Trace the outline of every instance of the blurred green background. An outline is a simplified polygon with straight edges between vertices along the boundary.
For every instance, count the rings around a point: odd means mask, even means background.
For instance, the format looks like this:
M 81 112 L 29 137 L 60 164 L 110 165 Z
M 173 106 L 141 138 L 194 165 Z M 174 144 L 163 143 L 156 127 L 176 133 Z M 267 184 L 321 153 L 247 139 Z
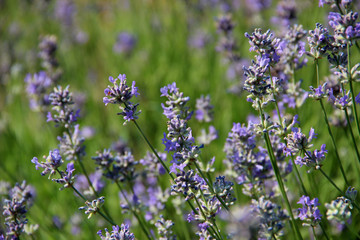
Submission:
M 221 162 L 225 155 L 222 151 L 226 137 L 234 122 L 245 123 L 248 115 L 254 112 L 246 99 L 245 93 L 240 96 L 230 94 L 228 90 L 232 83 L 227 76 L 229 64 L 215 48 L 219 39 L 216 29 L 215 19 L 225 13 L 217 4 L 197 8 L 199 1 L 189 0 L 167 1 L 163 0 L 95 1 L 72 1 L 74 13 L 68 17 L 70 24 L 66 24 L 55 14 L 60 1 L 22 0 L 0 0 L 0 50 L 1 54 L 0 111 L 0 179 L 13 183 L 25 180 L 36 188 L 37 193 L 36 204 L 31 208 L 28 216 L 30 223 L 40 223 L 40 229 L 37 235 L 39 239 L 72 239 L 70 218 L 83 203 L 68 190 L 58 191 L 58 186 L 41 176 L 30 161 L 34 156 L 41 157 L 57 146 L 56 136 L 61 134 L 52 123 L 47 123 L 44 115 L 30 110 L 24 80 L 26 74 L 39 72 L 42 68 L 37 54 L 40 37 L 51 33 L 57 37 L 58 47 L 56 56 L 63 71 L 59 84 L 63 86 L 70 85 L 70 90 L 85 95 L 85 102 L 81 112 L 80 126 L 93 126 L 96 135 L 86 140 L 86 153 L 85 164 L 89 171 L 93 171 L 95 167 L 90 157 L 98 150 L 109 147 L 120 138 L 128 144 L 136 158 L 141 158 L 149 149 L 132 123 L 124 126 L 115 106 L 104 106 L 102 100 L 109 76 L 116 76 L 120 73 L 126 73 L 129 82 L 135 81 L 141 95 L 136 100 L 140 105 L 141 113 L 138 122 L 156 149 L 163 150 L 161 139 L 166 129 L 166 119 L 162 114 L 160 88 L 175 81 L 185 96 L 190 96 L 190 105 L 195 108 L 196 98 L 209 94 L 215 109 L 215 118 L 213 124 L 218 131 L 220 137 L 202 150 L 205 161 L 215 155 L 217 172 L 224 170 Z M 255 27 L 277 30 L 270 20 L 276 13 L 277 1 L 273 1 L 270 7 L 255 15 L 247 10 L 245 1 L 238 1 L 240 8 L 233 7 L 230 12 L 236 25 L 234 32 L 241 56 L 252 58 L 247 40 L 244 36 L 244 32 L 252 32 Z M 315 143 L 316 148 L 325 142 L 331 151 L 331 146 L 320 111 L 320 106 L 308 99 L 299 111 L 305 133 L 312 125 L 319 135 Z M 313 29 L 316 22 L 326 23 L 327 8 L 318 8 L 318 1 L 296 1 L 298 22 L 306 29 Z M 301 169 L 306 184 L 322 203 L 330 201 L 339 195 L 323 178 L 315 173 L 307 175 L 305 169 Z M 334 129 L 340 148 L 341 157 L 345 160 L 344 165 L 353 184 L 358 187 L 358 165 L 353 165 L 355 156 L 342 129 Z M 129 54 L 117 53 L 112 49 L 120 32 L 129 32 L 137 39 L 134 48 Z M 83 222 L 83 232 L 75 239 L 97 239 L 95 233 L 100 229 L 98 219 L 94 218 Z M 103 194 L 112 211 L 117 212 L 118 219 L 122 219 L 116 190 L 110 185 Z M 309 58 L 308 65 L 296 75 L 303 80 L 305 90 L 314 82 L 314 66 Z M 329 153 L 324 168 L 339 185 L 343 186 L 333 154 Z M 203 48 L 190 47 L 189 41 L 198 30 L 206 34 L 208 40 Z M 191 126 L 196 137 L 200 133 L 200 129 L 209 125 L 192 121 Z M 62 228 L 54 228 L 52 219 L 55 215 L 64 223 Z M 298 193 L 296 180 L 289 178 L 288 187 Z M 321 61 L 321 76 L 328 74 L 328 64 Z M 181 225 L 175 225 L 175 230 L 181 240 L 184 233 Z M 143 238 L 140 230 L 131 228 L 139 240 Z M 238 196 L 240 202 L 249 201 L 241 192 Z M 355 61 L 359 56 L 357 51 L 352 57 Z M 315 194 L 321 189 L 321 195 Z M 164 175 L 164 182 L 169 181 Z

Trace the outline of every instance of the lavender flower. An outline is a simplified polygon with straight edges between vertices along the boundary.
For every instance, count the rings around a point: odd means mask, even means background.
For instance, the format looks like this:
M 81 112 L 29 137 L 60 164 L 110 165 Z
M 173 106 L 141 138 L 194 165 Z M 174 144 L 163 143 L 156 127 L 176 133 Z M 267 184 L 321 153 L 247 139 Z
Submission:
M 155 224 L 155 226 L 157 229 L 159 237 L 159 240 L 176 240 L 176 236 L 171 229 L 174 225 L 174 223 L 170 220 L 165 220 L 161 215 L 160 218 Z
M 353 207 L 350 200 L 344 197 L 339 197 L 335 200 L 334 200 L 329 204 L 324 204 L 327 209 L 326 215 L 328 220 L 335 220 L 337 223 L 344 224 L 348 223 L 351 218 L 351 211 Z
M 347 192 L 346 190 L 345 196 L 351 200 L 351 201 L 355 201 L 356 199 L 356 198 L 358 191 L 353 187 L 348 187 Z
M 58 62 L 56 58 L 57 44 L 57 40 L 56 36 L 52 35 L 46 35 L 42 37 L 41 36 L 41 40 L 39 44 L 39 56 L 42 60 L 42 65 L 45 70 L 54 83 L 58 81 L 62 75 L 62 71 L 59 67 L 59 66 Z
M 351 11 L 350 11 L 345 15 L 343 15 L 339 13 L 334 12 L 330 12 L 328 17 L 329 21 L 329 25 L 334 29 L 334 33 L 335 42 L 336 46 L 343 48 L 345 44 L 350 44 L 351 40 L 356 39 L 360 37 L 360 23 L 357 23 L 358 13 L 355 13 Z
M 78 209 L 81 210 L 85 210 L 85 214 L 87 214 L 89 215 L 88 218 L 89 219 L 95 214 L 99 211 L 100 207 L 104 204 L 104 199 L 106 198 L 102 196 L 102 197 L 92 200 L 91 202 L 87 201 L 85 202 L 86 206 L 83 206 Z
M 30 101 L 30 108 L 33 110 L 39 111 L 44 110 L 45 107 L 49 105 L 49 97 L 47 94 L 47 92 L 50 87 L 53 83 L 51 79 L 47 76 L 46 72 L 42 71 L 38 72 L 40 73 L 36 73 L 32 76 L 31 74 L 27 74 L 25 78 L 26 88 L 27 93 Z
M 264 56 L 258 56 L 256 57 L 256 61 L 252 61 L 252 66 L 246 67 L 243 68 L 244 72 L 245 79 L 244 89 L 249 92 L 251 96 L 258 97 L 262 97 L 268 95 L 270 91 L 271 87 L 271 81 L 270 77 L 266 74 L 270 66 L 269 64 L 270 64 L 271 59 L 269 59 L 267 55 L 262 55 Z
M 305 134 L 302 133 L 300 128 L 294 128 L 296 127 L 292 128 L 292 133 L 288 134 L 289 135 L 285 138 L 287 141 L 287 146 L 285 150 L 284 150 L 287 156 L 292 155 L 290 154 L 295 154 L 300 151 L 304 151 L 312 147 L 314 145 L 312 144 L 311 143 L 312 139 L 316 137 L 315 131 L 312 127 L 309 132 L 309 137 L 307 138 Z
M 216 180 L 213 185 L 214 193 L 218 196 L 223 199 L 227 206 L 232 205 L 233 205 L 236 200 L 236 199 L 234 196 L 233 185 L 235 184 L 231 183 L 233 182 L 225 181 L 225 176 L 218 176 L 220 177 L 216 177 Z
M 283 235 L 283 229 L 285 225 L 285 222 L 288 218 L 287 214 L 281 209 L 282 208 L 269 200 L 266 200 L 264 196 L 261 196 L 258 201 L 256 200 L 252 200 L 253 207 L 253 211 L 257 214 L 260 220 L 260 225 L 259 236 L 268 239 L 274 236 L 278 237 Z
M 45 170 L 40 174 L 43 176 L 49 173 L 49 179 L 57 172 L 58 168 L 62 165 L 63 161 L 59 151 L 58 149 L 54 149 L 53 151 L 50 151 L 48 156 L 44 156 L 45 162 L 40 162 L 39 164 L 38 158 L 35 157 L 30 161 L 35 164 L 35 167 L 37 171 L 39 168 L 43 168 Z
M 49 100 L 51 105 L 53 106 L 52 109 L 55 113 L 48 112 L 47 117 L 47 122 L 52 121 L 56 122 L 56 126 L 60 125 L 66 128 L 68 128 L 72 127 L 75 122 L 77 122 L 79 115 L 79 111 L 81 110 L 74 111 L 70 106 L 74 104 L 72 96 L 72 94 L 69 90 L 69 86 L 68 86 L 64 89 L 60 86 L 57 87 L 53 89 L 55 90 L 49 95 Z
M 92 158 L 98 166 L 98 169 L 102 171 L 103 176 L 112 180 L 117 181 L 130 181 L 134 180 L 137 176 L 135 172 L 135 168 L 138 163 L 134 158 L 130 151 L 123 154 L 118 153 L 115 157 L 110 151 L 105 149 L 103 152 L 97 152 L 97 156 Z
M 85 156 L 85 147 L 83 144 L 85 140 L 84 138 L 80 136 L 79 126 L 78 124 L 74 126 L 74 128 L 65 133 L 62 137 L 58 136 L 57 139 L 59 142 L 59 147 L 60 151 L 64 156 L 66 160 L 80 160 L 81 156 Z
M 326 97 L 328 95 L 329 91 L 329 89 L 327 89 L 327 82 L 323 83 L 325 84 L 319 86 L 316 88 L 310 86 L 311 93 L 309 95 L 310 98 L 314 98 L 315 100 L 319 100 Z
M 105 235 L 106 236 L 102 235 L 102 230 L 100 230 L 96 233 L 101 237 L 102 240 L 111 240 L 115 239 L 120 240 L 135 240 L 135 238 L 134 234 L 129 231 L 129 226 L 126 224 L 122 224 L 121 227 L 117 226 L 112 226 L 112 230 L 113 229 L 110 233 L 105 227 Z
M 20 235 L 23 233 L 28 222 L 26 215 L 28 209 L 31 205 L 33 201 L 35 194 L 33 189 L 24 181 L 21 185 L 17 183 L 14 188 L 9 191 L 9 199 L 5 199 L 3 203 L 3 211 L 2 213 L 5 218 L 6 234 L 6 239 L 20 239 Z
M 218 133 L 214 126 L 210 125 L 212 126 L 209 126 L 209 134 L 208 132 L 207 134 L 205 129 L 201 129 L 201 134 L 197 139 L 199 143 L 199 144 L 203 144 L 205 145 L 209 144 L 214 140 L 218 138 Z
M 130 121 L 137 119 L 141 111 L 138 111 L 137 108 L 138 104 L 133 104 L 130 100 L 133 96 L 137 97 L 139 95 L 137 86 L 135 88 L 135 81 L 132 82 L 132 86 L 130 88 L 126 83 L 126 74 L 120 74 L 117 78 L 109 77 L 109 81 L 114 84 L 112 86 L 108 85 L 108 86 L 104 91 L 106 97 L 103 98 L 103 102 L 105 103 L 105 106 L 110 103 L 113 104 L 119 104 L 119 108 L 123 111 L 117 114 L 119 115 L 123 115 L 125 120 L 124 124 Z M 123 104 L 125 106 L 120 106 Z
M 187 97 L 183 97 L 184 94 L 181 92 L 179 92 L 179 90 L 176 86 L 175 82 L 172 83 L 160 89 L 161 95 L 161 97 L 164 96 L 168 98 L 166 102 L 167 107 L 163 104 L 162 103 L 162 107 L 164 111 L 164 115 L 169 119 L 175 118 L 175 117 L 179 115 L 179 118 L 186 120 L 190 119 L 193 113 L 189 111 L 189 107 L 185 105 L 189 100 L 191 98 Z
M 217 30 L 222 32 L 226 35 L 228 35 L 232 31 L 234 27 L 234 23 L 232 22 L 231 15 L 226 15 L 219 17 L 217 20 Z
M 193 170 L 188 170 L 187 172 L 183 171 L 180 171 L 182 172 L 176 174 L 177 176 L 174 180 L 174 185 L 172 185 L 171 190 L 171 195 L 175 195 L 180 193 L 184 195 L 186 201 L 187 201 L 194 198 L 201 187 L 204 186 L 205 182 L 202 178 L 197 175 Z
M 298 208 L 298 216 L 301 220 L 306 221 L 302 224 L 305 226 L 310 226 L 314 227 L 318 225 L 321 220 L 322 214 L 320 214 L 320 210 L 318 208 L 319 205 L 317 197 L 311 200 L 310 201 L 310 197 L 303 195 L 297 203 L 302 204 L 302 208 Z
M 137 42 L 135 36 L 127 32 L 121 32 L 117 35 L 116 42 L 113 47 L 113 51 L 117 53 L 123 53 L 127 55 L 131 54 Z
M 266 31 L 263 35 L 262 30 L 263 29 L 258 28 L 254 30 L 254 31 L 251 35 L 247 33 L 245 33 L 245 37 L 247 37 L 251 46 L 249 50 L 257 52 L 260 56 L 264 56 L 269 59 L 269 63 L 275 63 L 279 61 L 279 54 L 278 56 L 277 51 L 279 47 L 280 39 L 278 38 L 274 38 L 272 33 L 270 33 L 270 30 Z
M 332 42 L 334 41 L 332 36 L 331 36 L 326 28 L 324 28 L 322 24 L 318 23 L 316 23 L 316 28 L 313 30 L 309 31 L 308 42 L 308 43 L 310 47 L 310 52 L 306 52 L 306 54 L 314 58 L 314 59 L 318 59 L 322 57 L 327 55 L 327 51 L 331 49 L 332 49 Z
M 59 189 L 62 190 L 65 188 L 69 188 L 73 186 L 75 176 L 73 174 L 74 170 L 75 172 L 74 164 L 75 163 L 71 162 L 67 164 L 66 174 L 62 173 L 62 175 L 60 179 L 51 179 L 54 181 L 58 183 L 63 185 L 64 186 Z
M 330 89 L 328 93 L 329 97 L 328 100 L 336 107 L 342 110 L 343 110 L 351 106 L 352 103 L 351 102 L 350 91 L 349 91 L 342 96 L 337 96 L 335 97 L 333 93 L 333 89 Z M 342 92 L 342 89 L 339 91 Z
M 316 170 L 322 167 L 322 162 L 324 161 L 325 157 L 325 153 L 329 152 L 325 149 L 326 145 L 324 144 L 323 143 L 320 150 L 315 149 L 313 152 L 307 151 L 304 157 L 297 156 L 295 160 L 295 163 L 300 166 L 301 166 L 305 165 L 311 169 L 307 172 L 309 172 L 314 169 Z
M 210 97 L 208 94 L 205 98 L 203 95 L 198 99 L 196 101 L 196 105 L 195 118 L 199 121 L 211 122 L 213 119 L 214 112 L 213 111 L 214 106 L 210 104 Z

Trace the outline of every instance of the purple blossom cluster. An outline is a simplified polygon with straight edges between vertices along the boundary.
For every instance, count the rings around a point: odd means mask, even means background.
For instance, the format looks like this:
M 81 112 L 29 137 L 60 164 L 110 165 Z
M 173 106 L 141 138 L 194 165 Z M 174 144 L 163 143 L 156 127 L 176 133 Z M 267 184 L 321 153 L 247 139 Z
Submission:
M 141 111 L 137 111 L 137 106 L 140 104 L 133 104 L 130 100 L 133 96 L 137 97 L 139 95 L 137 86 L 136 88 L 134 80 L 130 88 L 126 83 L 126 74 L 119 74 L 118 78 L 109 77 L 109 81 L 114 85 L 112 86 L 108 85 L 108 87 L 104 91 L 106 97 L 103 98 L 103 102 L 105 103 L 105 106 L 110 103 L 113 104 L 119 104 L 119 108 L 123 111 L 117 114 L 122 115 L 125 121 L 124 125 L 125 124 L 130 121 L 137 119 Z
M 302 224 L 306 226 L 311 226 L 313 227 L 318 225 L 321 220 L 322 216 L 318 207 L 320 204 L 318 199 L 316 198 L 310 200 L 310 197 L 303 195 L 297 203 L 302 205 L 302 207 L 298 209 L 298 216 L 301 220 L 306 221 Z
M 103 104 L 118 104 L 124 124 L 133 123 L 151 149 L 141 159 L 139 149 L 132 149 L 123 142 L 112 144 L 113 151 L 108 148 L 97 152 L 93 158 L 93 174 L 87 172 L 92 166 L 86 162 L 85 139 L 78 123 L 81 114 L 68 87 L 56 86 L 50 94 L 48 90 L 60 79 L 62 71 L 56 58 L 57 44 L 55 36 L 44 37 L 39 45 L 43 71 L 25 76 L 25 80 L 31 108 L 47 112 L 47 122 L 54 122 L 63 134 L 57 137 L 58 145 L 41 161 L 35 156 L 31 161 L 42 175 L 61 185 L 60 189 L 72 190 L 85 203 L 77 210 L 83 210 L 87 217 L 104 218 L 96 223 L 96 227 L 104 229 L 97 232 L 101 239 L 135 239 L 135 235 L 130 230 L 130 222 L 136 235 L 141 231 L 139 238 L 170 240 L 186 238 L 212 239 L 239 238 L 277 239 L 293 235 L 294 239 L 308 238 L 309 233 L 300 227 L 299 220 L 314 231 L 310 234 L 328 237 L 329 226 L 323 221 L 318 197 L 310 198 L 311 194 L 320 194 L 315 186 L 309 186 L 313 181 L 303 181 L 302 166 L 307 166 L 310 174 L 322 174 L 341 196 L 325 205 L 327 220 L 340 226 L 342 231 L 350 230 L 354 220 L 353 208 L 360 209 L 356 199 L 358 191 L 348 185 L 351 181 L 344 172 L 340 159 L 345 155 L 337 149 L 337 140 L 332 133 L 331 117 L 350 135 L 355 158 L 360 162 L 360 156 L 353 129 L 360 131 L 356 104 L 360 104 L 360 93 L 355 94 L 359 86 L 354 86 L 360 79 L 360 63 L 353 64 L 352 50 L 360 37 L 360 25 L 351 1 L 320 0 L 319 5 L 331 4 L 339 10 L 328 14 L 329 30 L 318 22 L 313 30 L 305 30 L 303 26 L 295 23 L 300 9 L 293 0 L 282 0 L 277 2 L 276 16 L 270 19 L 277 25 L 274 32 L 256 27 L 253 33 L 244 33 L 254 57 L 251 63 L 240 54 L 241 45 L 236 41 L 235 24 L 231 13 L 234 2 L 225 0 L 199 1 L 199 5 L 187 1 L 187 6 L 212 6 L 217 5 L 226 6 L 226 12 L 216 19 L 216 30 L 221 35 L 216 49 L 224 54 L 227 62 L 235 73 L 236 82 L 230 91 L 241 97 L 242 89 L 248 92 L 246 99 L 258 114 L 245 124 L 235 122 L 227 136 L 223 150 L 224 160 L 208 156 L 207 149 L 212 141 L 223 135 L 217 131 L 211 122 L 215 120 L 215 107 L 211 102 L 210 95 L 203 95 L 193 103 L 190 98 L 180 91 L 175 82 L 160 88 L 161 97 L 167 98 L 161 106 L 167 121 L 162 140 L 166 154 L 156 150 L 137 122 L 140 112 L 132 99 L 141 95 L 135 81 L 129 86 L 125 74 L 109 78 L 110 84 L 104 90 Z M 0 239 L 19 239 L 22 233 L 32 234 L 37 228 L 28 224 L 27 212 L 33 201 L 34 191 L 24 183 L 13 188 L 0 182 L 0 195 L 8 194 L 2 204 L 5 230 L 0 229 Z M 315 99 L 321 105 L 325 122 L 330 138 L 324 138 L 332 143 L 329 149 L 316 136 L 315 130 L 311 127 L 308 136 L 301 131 L 309 125 L 301 125 L 298 119 L 305 116 L 301 108 L 307 98 Z M 63 22 L 65 29 L 74 29 L 76 3 L 58 0 L 55 17 Z M 130 33 L 122 32 L 118 36 L 112 51 L 130 56 L 138 40 Z M 329 177 L 323 168 L 325 157 L 329 163 L 335 158 L 339 161 L 331 164 L 341 169 L 347 191 L 337 185 L 332 177 L 335 168 Z M 122 224 L 118 226 L 113 203 L 109 206 L 103 195 L 116 188 Z M 300 79 L 296 72 L 308 64 L 314 64 L 316 85 Z M 267 1 L 242 2 L 255 14 L 266 10 L 272 3 Z M 321 60 L 327 58 L 330 76 L 323 79 L 319 67 Z M 53 221 L 60 231 L 64 228 L 64 221 L 54 216 Z M 79 235 L 80 219 L 71 220 L 74 230 Z M 299 199 L 300 208 L 294 211 L 295 199 Z M 193 126 L 191 121 L 193 114 L 198 122 Z M 304 81 L 311 91 L 301 88 Z M 175 219 L 181 219 L 184 223 L 180 227 Z M 236 231 L 228 229 L 231 224 L 235 225 Z M 105 224 L 111 224 L 112 232 L 106 228 Z M 300 187 L 296 190 L 289 188 L 295 184 Z M 333 115 L 340 110 L 341 118 Z M 236 210 L 246 208 L 241 215 Z M 208 130 L 196 127 L 206 125 Z M 314 60 L 309 63 L 306 55 Z M 246 233 L 239 232 L 245 227 Z M 332 115 L 328 117 L 329 107 Z M 253 205 L 242 204 L 247 201 Z

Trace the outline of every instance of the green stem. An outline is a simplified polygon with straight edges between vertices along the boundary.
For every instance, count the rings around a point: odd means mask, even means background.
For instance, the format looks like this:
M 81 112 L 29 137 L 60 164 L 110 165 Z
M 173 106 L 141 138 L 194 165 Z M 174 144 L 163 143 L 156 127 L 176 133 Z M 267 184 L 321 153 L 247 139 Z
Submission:
M 137 128 L 142 136 L 144 138 L 148 145 L 151 149 L 159 161 L 170 176 L 172 179 L 173 180 L 174 180 L 174 176 L 170 173 L 169 169 L 166 165 L 162 160 L 155 149 L 154 148 L 150 142 L 147 138 L 146 136 L 136 121 L 137 120 L 133 120 L 134 123 Z
M 116 223 L 115 223 L 101 212 L 100 210 L 96 211 L 107 221 L 111 224 L 114 225 L 116 225 Z M 72 184 L 70 185 L 71 187 L 79 197 L 80 197 L 85 201 L 89 201 L 75 188 Z M 61 172 L 57 169 L 55 170 L 60 174 L 61 178 L 63 177 Z
M 202 207 L 198 200 L 196 196 L 194 197 L 196 204 L 197 202 L 197 204 L 202 215 L 204 219 L 208 219 L 207 218 L 204 212 L 203 211 Z M 214 232 L 214 234 L 218 237 L 214 237 L 217 239 L 221 239 L 221 236 L 220 238 L 216 230 L 211 226 L 210 226 Z M 208 227 L 208 231 L 211 235 L 212 234 L 211 231 L 210 232 Z
M 333 181 L 320 167 L 319 170 L 326 178 L 343 196 L 344 194 L 344 193 Z
M 345 221 L 345 224 L 351 233 L 356 236 L 357 239 L 360 239 L 360 235 L 355 231 L 353 230 L 349 224 Z
M 216 232 L 217 230 L 219 237 L 220 235 L 220 239 L 224 240 L 223 239 L 221 235 L 221 233 L 214 219 L 213 224 L 215 226 Z
M 332 131 L 329 123 L 328 120 L 327 114 L 323 103 L 321 98 L 319 100 L 322 110 L 324 117 L 325 122 L 327 126 L 327 129 L 331 139 L 333 147 L 334 147 L 336 157 L 338 164 L 339 164 L 342 175 L 347 186 L 348 185 L 349 185 L 342 163 L 340 159 L 340 158 L 335 140 L 334 139 Z M 317 81 L 318 87 L 320 87 L 320 81 L 319 64 L 318 59 L 316 59 L 315 62 L 316 67 L 316 71 Z
M 98 198 L 100 197 L 100 196 L 96 190 L 95 189 L 83 164 L 80 158 L 80 156 L 78 156 L 78 161 L 85 176 L 89 185 L 94 193 L 97 199 Z M 102 207 L 107 217 L 113 221 L 113 220 L 106 207 L 105 206 L 104 204 Z
M 275 90 L 275 86 L 272 86 L 272 90 L 273 98 L 275 102 L 275 105 L 279 121 L 279 123 L 283 131 L 284 128 L 282 124 L 283 124 L 280 109 L 279 111 L 278 103 L 276 99 Z M 271 70 L 269 66 L 269 74 L 271 83 L 272 83 L 272 79 Z
M 321 106 L 324 117 L 325 122 L 332 142 L 332 144 L 334 148 L 337 161 L 340 167 L 340 171 L 341 171 L 343 177 L 346 184 L 347 185 L 349 185 L 349 183 L 346 177 L 346 175 L 341 161 L 340 158 L 337 147 L 332 131 L 330 125 L 328 121 L 327 113 L 326 113 L 324 105 L 322 101 L 322 99 L 319 100 Z
M 317 240 L 318 239 L 315 231 L 315 227 L 313 225 L 312 227 L 313 235 L 315 240 Z
M 303 182 L 297 167 L 294 160 L 293 155 L 291 155 L 291 159 L 293 166 L 293 167 L 295 170 L 295 174 L 299 182 L 303 192 L 305 195 L 309 196 L 309 195 L 306 190 Z
M 347 49 L 348 67 L 348 79 L 350 90 L 352 102 L 352 108 L 354 113 L 354 117 L 356 124 L 359 136 L 360 136 L 360 129 L 358 116 L 357 111 L 355 99 L 357 97 L 355 96 L 352 84 L 351 72 L 351 68 L 350 47 L 350 43 L 348 43 L 347 45 Z M 345 95 L 345 92 L 344 93 Z
M 349 115 L 347 110 L 345 107 L 344 112 L 345 110 L 345 114 L 347 121 L 347 125 L 349 129 L 350 134 L 352 142 L 354 146 L 355 151 L 357 156 L 358 161 L 360 164 L 360 155 L 357 145 L 354 134 L 352 129 Z
M 263 134 L 266 144 L 270 159 L 272 167 L 278 183 L 282 196 L 285 201 L 285 205 L 290 216 L 291 220 L 291 224 L 294 231 L 298 239 L 302 239 L 302 237 L 298 228 L 295 222 L 295 220 L 290 203 L 287 196 L 283 182 L 279 169 L 277 165 L 275 155 L 274 155 L 271 143 L 268 132 L 264 129 Z M 258 104 L 263 127 L 265 128 L 265 123 L 264 114 L 262 109 L 261 104 L 258 99 Z
M 150 235 L 146 229 L 146 228 L 142 220 L 137 213 L 135 209 L 134 210 L 130 202 L 127 198 L 125 193 L 120 185 L 118 181 L 115 181 L 115 182 L 124 198 L 129 207 L 130 210 L 134 215 L 138 221 L 141 228 L 149 240 L 153 239 L 150 236 Z
M 211 192 L 211 193 L 215 195 L 216 197 L 227 211 L 229 211 L 229 207 L 226 204 L 221 197 L 217 196 L 219 195 L 215 193 L 212 187 L 213 186 L 209 184 L 208 180 L 203 173 L 199 166 L 195 161 L 194 163 L 195 165 L 197 170 L 198 170 L 201 176 L 205 181 L 207 185 L 208 185 Z

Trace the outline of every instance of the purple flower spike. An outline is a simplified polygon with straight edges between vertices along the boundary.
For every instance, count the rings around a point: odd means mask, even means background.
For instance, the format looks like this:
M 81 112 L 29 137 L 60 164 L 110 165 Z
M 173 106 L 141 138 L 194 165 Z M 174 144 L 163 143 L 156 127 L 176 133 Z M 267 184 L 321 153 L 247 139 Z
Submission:
M 320 205 L 317 198 L 310 200 L 310 197 L 303 195 L 297 203 L 302 205 L 302 208 L 297 209 L 299 210 L 298 216 L 300 219 L 305 221 L 306 222 L 302 224 L 305 226 L 310 226 L 314 227 L 318 225 L 321 220 L 322 215 L 319 210 L 318 207 Z

